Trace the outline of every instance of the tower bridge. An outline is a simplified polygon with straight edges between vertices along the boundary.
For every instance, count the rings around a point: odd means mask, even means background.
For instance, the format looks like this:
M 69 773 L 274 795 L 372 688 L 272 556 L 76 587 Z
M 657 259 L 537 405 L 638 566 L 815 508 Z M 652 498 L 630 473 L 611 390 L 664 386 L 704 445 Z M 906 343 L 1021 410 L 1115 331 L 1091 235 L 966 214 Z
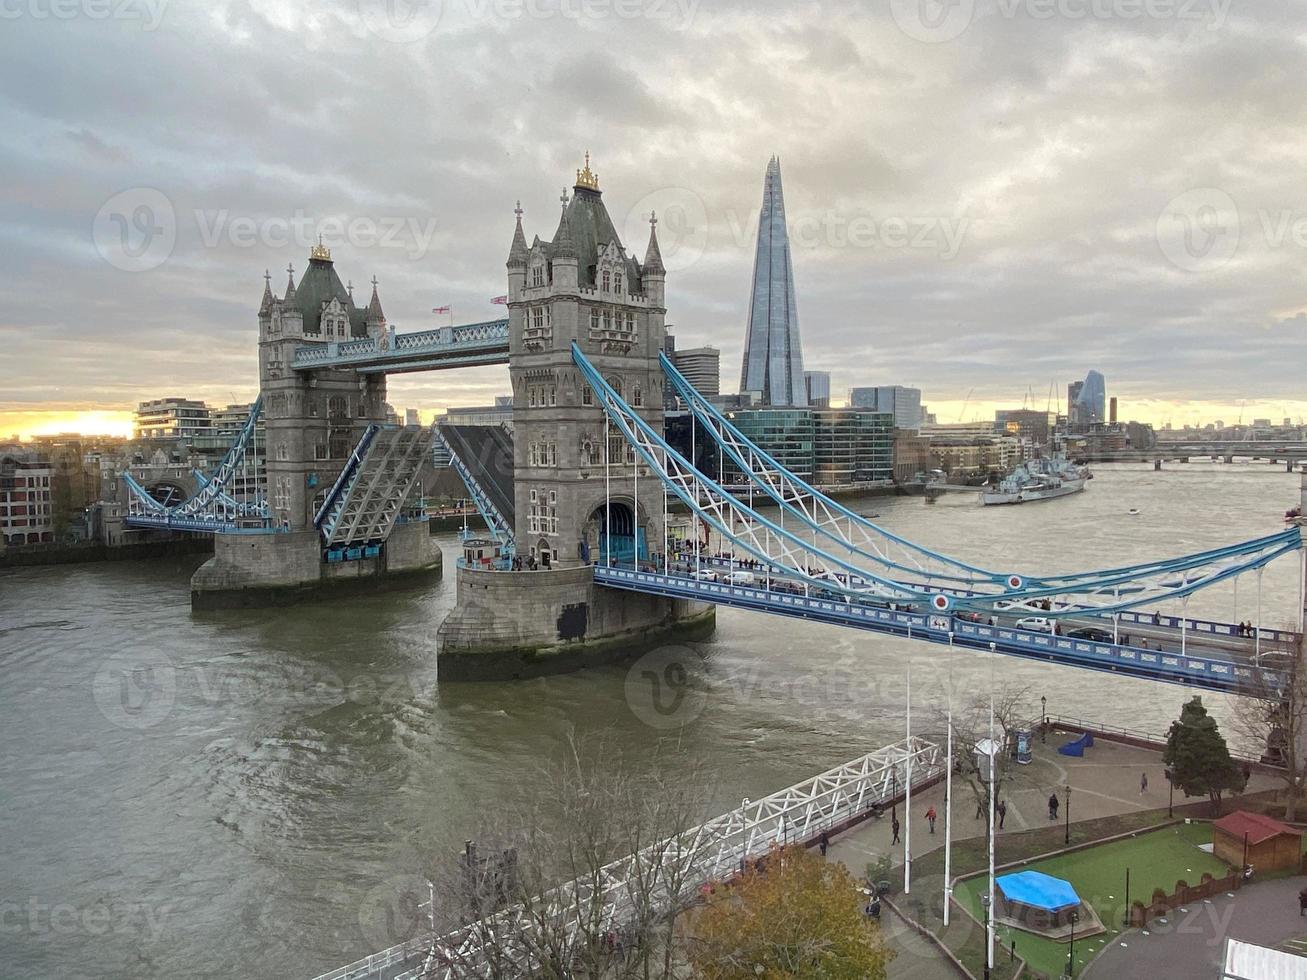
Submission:
M 1184 610 L 1194 593 L 1253 579 L 1260 621 L 1260 573 L 1270 562 L 1304 554 L 1298 525 L 1206 552 L 1049 576 L 965 562 L 908 540 L 824 496 L 749 440 L 663 356 L 667 287 L 654 214 L 642 257 L 621 242 L 588 159 L 562 204 L 550 238 L 527 238 L 519 205 L 507 254 L 507 318 L 401 334 L 386 320 L 375 278 L 365 307 L 337 274 L 330 251 L 318 243 L 297 283 L 292 266 L 284 293 L 274 294 L 268 274 L 258 313 L 260 395 L 223 462 L 183 500 L 162 499 L 128 476 L 129 525 L 215 534 L 215 556 L 193 577 L 193 600 L 198 607 L 300 599 L 337 587 L 374 587 L 404 575 L 440 572 L 440 552 L 426 528 L 418 488 L 436 443 L 448 451 L 487 524 L 497 560 L 458 563 L 456 606 L 440 626 L 438 662 L 442 679 L 514 678 L 564 670 L 626 656 L 671 637 L 696 636 L 713 629 L 715 606 L 725 605 L 1225 691 L 1280 685 L 1297 634 L 1194 620 Z M 507 363 L 514 397 L 513 438 L 386 424 L 387 374 Z M 669 383 L 692 413 L 694 440 L 706 440 L 743 475 L 745 490 L 723 488 L 663 439 L 662 393 Z M 667 515 L 675 505 L 730 551 L 724 571 L 698 534 L 674 556 Z M 1138 618 L 1162 602 L 1178 602 L 1181 615 L 1144 625 Z M 266 474 L 253 498 L 230 491 L 254 474 Z M 265 433 L 261 468 L 253 433 L 261 417 Z

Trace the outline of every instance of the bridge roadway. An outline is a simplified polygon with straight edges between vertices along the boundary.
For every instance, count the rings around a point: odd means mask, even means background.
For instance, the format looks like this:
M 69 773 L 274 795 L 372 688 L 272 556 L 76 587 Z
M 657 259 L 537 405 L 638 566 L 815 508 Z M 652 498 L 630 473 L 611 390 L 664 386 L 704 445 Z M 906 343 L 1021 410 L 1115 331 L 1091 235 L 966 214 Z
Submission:
M 779 576 L 768 585 L 758 572 L 753 585 L 703 580 L 688 565 L 678 564 L 663 572 L 654 569 L 595 565 L 595 581 L 609 587 L 702 601 L 943 644 L 968 648 L 1228 693 L 1260 691 L 1282 687 L 1286 679 L 1277 659 L 1267 656 L 1287 650 L 1297 638 L 1282 631 L 1262 630 L 1260 666 L 1252 657 L 1257 640 L 1239 637 L 1233 625 L 1188 619 L 1182 642 L 1178 619 L 1135 613 L 1117 635 L 1125 642 L 1099 642 L 1015 627 L 1016 615 L 998 617 L 994 625 L 964 619 L 961 615 L 890 608 L 886 601 L 852 601 L 835 593 L 807 595 Z M 1068 622 L 1105 628 L 1102 620 L 1086 617 Z

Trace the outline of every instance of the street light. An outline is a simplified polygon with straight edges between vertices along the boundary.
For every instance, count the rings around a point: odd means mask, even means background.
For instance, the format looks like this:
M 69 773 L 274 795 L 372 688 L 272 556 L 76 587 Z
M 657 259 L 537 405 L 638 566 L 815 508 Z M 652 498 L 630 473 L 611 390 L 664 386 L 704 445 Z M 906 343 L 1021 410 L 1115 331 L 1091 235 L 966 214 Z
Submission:
M 1164 770 L 1166 779 L 1168 780 L 1169 787 L 1168 810 L 1168 818 L 1173 818 L 1173 804 L 1174 786 L 1173 771 L 1169 767 Z
M 1069 846 L 1070 801 L 1071 789 L 1068 783 L 1065 790 L 1065 843 Z
M 1046 696 L 1041 696 L 1041 742 L 1046 744 L 1047 725 L 1048 721 L 1047 715 L 1046 704 L 1047 700 Z
M 1066 975 L 1069 978 L 1074 976 L 1074 929 L 1079 917 L 1078 911 L 1072 911 L 1070 916 L 1071 930 Z

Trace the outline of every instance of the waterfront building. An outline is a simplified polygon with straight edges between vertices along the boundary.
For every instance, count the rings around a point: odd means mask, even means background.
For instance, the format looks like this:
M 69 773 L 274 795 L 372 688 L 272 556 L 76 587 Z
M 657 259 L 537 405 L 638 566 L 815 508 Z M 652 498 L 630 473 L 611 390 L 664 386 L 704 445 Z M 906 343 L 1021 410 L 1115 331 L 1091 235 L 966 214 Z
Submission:
M 849 407 L 882 412 L 893 414 L 895 427 L 904 430 L 919 430 L 923 422 L 923 415 L 920 389 L 898 385 L 857 387 L 849 389 Z
M 714 397 L 720 395 L 720 350 L 712 346 L 673 350 L 671 357 L 676 367 L 696 390 L 708 397 Z
M 407 408 L 405 411 L 405 426 L 417 426 L 421 424 L 418 410 L 414 408 Z
M 818 485 L 839 485 L 890 480 L 893 472 L 893 418 L 889 413 L 871 412 L 845 408 L 828 409 L 813 409 L 813 482 Z
M 1030 409 L 1000 409 L 995 412 L 995 427 L 1000 433 L 1027 438 L 1037 446 L 1049 446 L 1059 418 L 1056 412 L 1041 411 Z
M 892 454 L 893 480 L 898 483 L 909 482 L 924 474 L 934 466 L 930 452 L 930 439 L 910 430 L 894 429 L 892 441 Z
M 52 487 L 54 474 L 51 461 L 35 452 L 17 447 L 8 447 L 0 451 L 0 535 L 8 546 L 54 542 L 55 537 Z
M 134 427 L 136 438 L 151 439 L 184 439 L 189 440 L 209 434 L 211 429 L 211 413 L 205 402 L 176 397 L 167 397 L 139 403 L 135 412 Z
M 727 416 L 747 438 L 801 478 L 811 481 L 813 477 L 814 453 L 814 427 L 813 412 L 805 408 L 789 408 L 772 406 L 728 412 Z M 732 468 L 727 460 L 728 478 L 737 482 L 743 478 L 737 473 L 732 477 L 728 474 Z
M 829 371 L 804 371 L 806 396 L 808 403 L 812 408 L 830 408 L 830 385 L 831 377 Z
M 793 273 L 786 221 L 779 159 L 773 156 L 766 170 L 753 274 L 749 314 L 739 391 L 759 392 L 762 405 L 803 406 L 807 404 Z
M 944 423 L 935 422 L 923 424 L 920 430 L 921 435 L 933 440 L 962 442 L 967 441 L 988 441 L 1000 434 L 994 422 L 977 420 L 968 422 Z

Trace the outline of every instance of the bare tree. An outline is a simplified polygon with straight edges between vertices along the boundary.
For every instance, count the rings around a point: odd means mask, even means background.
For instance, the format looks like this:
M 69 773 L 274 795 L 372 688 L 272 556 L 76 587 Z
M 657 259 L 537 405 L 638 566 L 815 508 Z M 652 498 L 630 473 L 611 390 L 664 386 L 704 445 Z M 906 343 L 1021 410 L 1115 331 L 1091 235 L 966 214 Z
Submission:
M 990 697 L 979 694 L 959 708 L 955 708 L 953 715 L 955 772 L 963 778 L 973 793 L 978 809 L 988 821 L 989 805 L 989 780 L 988 763 L 978 763 L 977 747 L 990 737 L 989 715 Z M 994 718 L 993 737 L 999 746 L 994 761 L 994 789 L 996 802 L 1004 799 L 1004 790 L 1020 777 L 1009 747 L 1012 743 L 1016 732 L 1029 725 L 1032 716 L 1028 702 L 1029 688 L 1005 685 L 994 692 L 993 701 Z M 946 719 L 941 715 L 940 725 L 946 724 Z
M 1304 651 L 1301 638 L 1296 651 L 1273 651 L 1269 656 L 1263 653 L 1263 663 L 1277 672 L 1277 677 L 1268 677 L 1260 670 L 1253 670 L 1256 675 L 1239 693 L 1243 696 L 1237 701 L 1231 728 L 1241 737 L 1257 747 L 1262 753 L 1262 762 L 1279 767 L 1279 774 L 1286 785 L 1286 820 L 1295 821 L 1300 784 L 1300 771 L 1303 763 L 1301 742 L 1307 735 L 1307 670 L 1303 666 Z
M 488 814 L 476 831 L 478 844 L 435 868 L 436 938 L 429 977 L 514 979 L 527 975 L 545 980 L 671 980 L 684 963 L 679 935 L 684 914 L 698 902 L 703 865 L 712 842 L 698 829 L 708 804 L 702 767 L 681 762 L 673 766 L 660 750 L 650 773 L 633 774 L 609 739 L 570 737 L 563 753 L 542 771 L 534 787 L 524 787 L 520 803 L 510 813 Z

